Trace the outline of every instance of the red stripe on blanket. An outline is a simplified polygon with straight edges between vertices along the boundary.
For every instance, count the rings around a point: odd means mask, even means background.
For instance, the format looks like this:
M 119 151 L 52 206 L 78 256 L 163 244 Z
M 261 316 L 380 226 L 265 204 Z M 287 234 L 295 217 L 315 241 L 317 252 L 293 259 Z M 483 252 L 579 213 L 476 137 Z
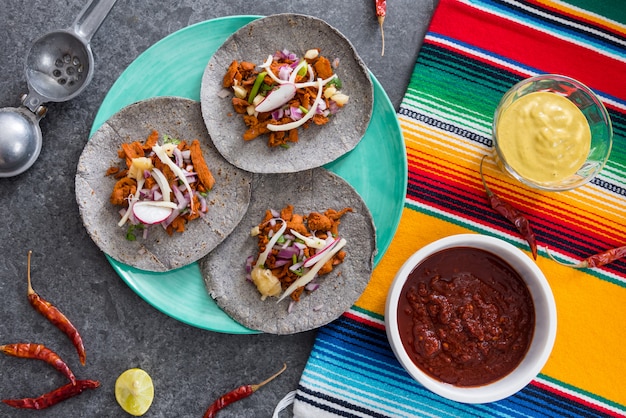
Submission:
M 534 29 L 511 20 L 503 21 L 503 18 L 472 7 L 472 6 L 452 0 L 441 0 L 438 6 L 438 12 L 434 15 L 429 31 L 440 34 L 508 58 L 547 73 L 558 73 L 575 78 L 592 88 L 623 99 L 626 99 L 626 83 L 614 82 L 623 79 L 623 63 L 598 52 Z M 453 25 L 448 23 L 454 21 Z
M 417 155 L 411 155 L 409 149 L 408 162 L 408 186 L 407 195 L 409 199 L 423 202 L 433 209 L 456 216 L 479 225 L 490 227 L 504 234 L 511 233 L 513 228 L 488 206 L 482 186 L 477 178 L 472 182 L 449 162 L 446 168 L 433 162 L 435 157 L 422 151 L 423 158 Z M 621 237 L 608 220 L 600 218 L 593 219 L 583 213 L 575 213 L 557 202 L 545 201 L 541 207 L 528 206 L 526 196 L 517 196 L 516 191 L 505 185 L 491 185 L 493 191 L 505 200 L 524 212 L 531 221 L 541 246 L 549 245 L 553 251 L 557 249 L 567 255 L 575 258 L 581 254 L 590 254 L 618 245 Z
M 562 391 L 555 387 L 547 385 L 535 380 L 530 383 L 534 386 L 563 398 L 567 399 L 574 402 L 584 405 L 590 408 L 606 414 L 613 417 L 624 417 L 625 415 L 610 409 L 598 404 L 590 402 L 584 398 L 578 397 L 566 392 Z
M 385 330 L 384 324 L 371 320 L 365 316 L 358 315 L 353 311 L 347 311 L 342 315 L 351 320 L 368 326 L 374 328 L 381 330 Z

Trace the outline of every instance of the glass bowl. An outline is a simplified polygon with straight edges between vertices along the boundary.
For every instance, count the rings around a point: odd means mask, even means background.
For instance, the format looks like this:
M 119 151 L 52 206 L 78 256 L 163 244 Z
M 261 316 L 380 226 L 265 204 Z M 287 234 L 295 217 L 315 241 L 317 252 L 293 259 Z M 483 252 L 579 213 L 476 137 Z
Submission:
M 531 77 L 520 81 L 504 94 L 495 111 L 492 129 L 496 161 L 501 169 L 525 185 L 545 191 L 566 191 L 580 186 L 588 182 L 601 171 L 609 157 L 612 145 L 612 124 L 607 110 L 592 90 L 576 80 L 562 75 L 547 74 Z

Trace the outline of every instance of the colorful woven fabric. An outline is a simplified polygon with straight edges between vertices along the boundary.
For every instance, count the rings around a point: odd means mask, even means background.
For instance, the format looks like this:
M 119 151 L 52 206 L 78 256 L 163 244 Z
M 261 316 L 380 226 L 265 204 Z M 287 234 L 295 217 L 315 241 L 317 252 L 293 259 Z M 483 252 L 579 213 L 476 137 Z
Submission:
M 540 0 L 441 0 L 431 23 L 398 115 L 405 140 L 409 171 L 407 196 L 399 228 L 388 250 L 376 268 L 371 283 L 352 309 L 339 319 L 320 330 L 296 394 L 293 414 L 298 417 L 526 416 L 626 416 L 626 260 L 620 260 L 601 268 L 577 270 L 558 264 L 547 256 L 546 249 L 563 262 L 576 262 L 605 249 L 626 245 L 626 25 L 607 18 L 613 7 L 601 1 L 587 0 L 554 1 Z M 488 206 L 478 172 L 481 157 L 492 152 L 491 127 L 494 111 L 503 93 L 519 80 L 540 73 L 557 73 L 576 78 L 594 90 L 602 99 L 613 121 L 614 143 L 609 162 L 599 176 L 590 183 L 573 191 L 558 193 L 533 191 L 501 173 L 491 159 L 485 160 L 484 174 L 492 190 L 527 214 L 534 227 L 540 249 L 537 263 L 550 282 L 557 305 L 557 339 L 551 356 L 538 377 L 522 391 L 502 401 L 477 405 L 461 404 L 436 396 L 411 379 L 395 359 L 385 336 L 383 315 L 387 290 L 397 270 L 411 254 L 432 241 L 457 233 L 476 233 L 497 236 L 528 252 L 527 244 L 510 224 Z M 623 4 L 613 0 L 612 4 L 624 22 Z

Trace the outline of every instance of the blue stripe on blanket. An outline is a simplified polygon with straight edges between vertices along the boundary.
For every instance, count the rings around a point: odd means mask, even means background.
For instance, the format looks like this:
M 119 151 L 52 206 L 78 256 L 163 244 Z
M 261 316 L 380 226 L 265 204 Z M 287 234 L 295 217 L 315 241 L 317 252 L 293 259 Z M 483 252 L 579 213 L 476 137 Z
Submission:
M 388 343 L 385 331 L 344 315 L 332 323 L 320 329 L 315 344 L 301 380 L 296 397 L 297 408 L 310 410 L 308 416 L 316 416 L 312 411 L 325 411 L 329 416 L 352 417 L 409 417 L 422 416 L 479 417 L 488 416 L 511 417 L 604 417 L 609 416 L 583 404 L 573 401 L 532 384 L 507 399 L 489 404 L 462 404 L 453 402 L 434 394 L 413 380 L 396 360 Z

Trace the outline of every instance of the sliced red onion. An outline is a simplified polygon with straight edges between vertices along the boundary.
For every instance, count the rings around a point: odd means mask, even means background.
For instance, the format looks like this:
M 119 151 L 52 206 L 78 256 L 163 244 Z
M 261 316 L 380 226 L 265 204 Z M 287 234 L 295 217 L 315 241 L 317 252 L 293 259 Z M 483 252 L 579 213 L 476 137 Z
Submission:
M 314 307 L 313 306 L 313 311 L 315 311 L 316 312 L 321 310 L 324 306 L 325 305 L 322 304 L 318 305 Z
M 165 220 L 160 224 L 164 227 L 162 228 L 167 228 L 173 221 L 174 219 L 180 215 L 181 211 L 178 209 L 174 209 L 171 215 Z
M 314 112 L 309 112 L 300 119 L 300 120 L 279 125 L 267 124 L 267 129 L 271 131 L 286 131 L 300 127 L 302 125 L 314 116 Z M 323 80 L 319 79 L 317 81 L 317 89 L 318 87 L 317 95 L 312 107 L 313 108 L 317 106 L 322 98 Z
M 146 170 L 148 169 L 144 170 L 143 175 L 144 179 L 146 179 L 150 177 L 151 177 L 151 173 L 150 170 Z
M 191 152 L 188 148 L 187 150 L 181 151 L 182 155 L 184 160 L 189 161 L 190 159 L 190 152 Z
M 326 261 L 330 260 L 334 255 L 344 247 L 346 243 L 347 243 L 345 239 L 341 239 L 334 245 L 332 249 L 325 254 L 313 267 L 291 284 L 279 298 L 277 302 L 278 303 L 291 294 L 298 288 L 305 285 L 314 280 L 317 274 L 322 267 Z
M 278 77 L 282 80 L 286 81 L 289 80 L 289 77 L 293 69 L 289 66 L 288 65 L 284 65 L 279 68 Z
M 304 112 L 298 107 L 296 107 L 292 106 L 291 108 L 290 106 L 290 116 L 292 120 L 296 121 L 300 120 L 304 116 Z
M 196 193 L 197 198 L 198 197 L 201 207 L 200 209 L 201 213 L 203 213 L 207 212 L 207 201 L 205 197 L 198 193 Z
M 305 286 L 305 290 L 312 292 L 318 289 L 319 287 L 319 283 L 310 282 Z
M 303 266 L 304 262 L 303 261 L 299 261 L 301 262 L 296 263 L 289 267 L 289 270 L 293 271 L 291 272 L 296 272 L 298 270 Z
M 291 261 L 288 259 L 277 259 L 274 264 L 275 267 L 281 267 L 289 263 Z
M 295 305 L 295 301 L 291 300 L 288 306 L 287 311 L 289 313 L 291 313 L 293 309 L 293 308 Z
M 270 209 L 270 212 L 273 218 L 278 218 L 280 217 L 280 213 L 276 210 L 274 209 Z
M 335 114 L 339 111 L 340 107 L 337 104 L 337 103 L 332 100 L 330 100 L 329 103 L 329 109 L 330 113 L 334 115 Z
M 281 108 L 274 110 L 271 114 L 272 119 L 276 120 L 277 121 L 283 118 L 285 111 Z
M 173 187 L 172 190 L 174 192 L 174 196 L 175 198 L 178 203 L 178 209 L 182 209 L 186 207 L 189 203 L 179 188 L 180 187 Z
M 176 147 L 174 148 L 173 149 L 173 153 L 175 161 L 175 163 L 177 166 L 182 168 L 183 166 L 183 158 L 181 150 L 177 147 Z
M 316 252 L 316 254 L 310 257 L 305 261 L 304 266 L 304 267 L 309 268 L 316 264 L 324 255 L 326 253 L 335 246 L 335 244 L 340 240 L 329 237 L 331 238 L 330 243 L 327 239 L 327 243 L 325 247 Z
M 291 260 L 295 254 L 297 257 L 299 253 L 299 249 L 296 247 L 291 246 L 284 249 L 282 249 L 278 252 L 277 257 L 279 258 Z
M 327 108 L 326 102 L 323 99 L 316 108 L 316 113 L 320 114 L 324 114 L 323 113 Z

